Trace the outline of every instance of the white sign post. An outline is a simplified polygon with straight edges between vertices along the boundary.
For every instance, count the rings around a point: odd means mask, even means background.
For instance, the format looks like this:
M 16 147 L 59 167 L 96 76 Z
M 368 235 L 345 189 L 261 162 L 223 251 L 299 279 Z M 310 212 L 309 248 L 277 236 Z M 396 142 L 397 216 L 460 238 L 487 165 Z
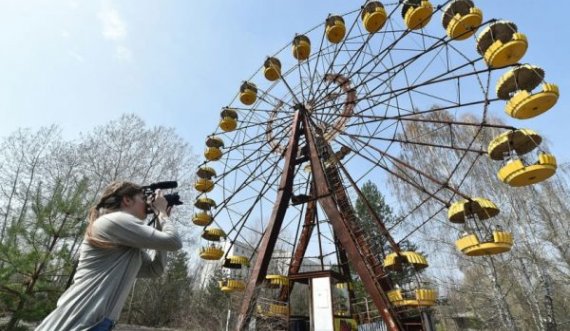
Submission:
M 311 279 L 312 305 L 311 309 L 313 322 L 313 331 L 334 331 L 333 316 L 333 308 L 331 286 L 331 281 L 330 277 L 321 277 Z

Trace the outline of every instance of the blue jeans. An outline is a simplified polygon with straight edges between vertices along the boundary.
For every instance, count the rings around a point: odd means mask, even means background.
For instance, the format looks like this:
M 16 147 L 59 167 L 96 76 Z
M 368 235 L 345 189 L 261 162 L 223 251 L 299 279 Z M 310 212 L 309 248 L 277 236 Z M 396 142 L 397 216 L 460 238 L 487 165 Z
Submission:
M 108 331 L 112 330 L 114 326 L 114 322 L 111 320 L 107 318 L 106 318 L 94 327 L 89 330 L 90 331 Z

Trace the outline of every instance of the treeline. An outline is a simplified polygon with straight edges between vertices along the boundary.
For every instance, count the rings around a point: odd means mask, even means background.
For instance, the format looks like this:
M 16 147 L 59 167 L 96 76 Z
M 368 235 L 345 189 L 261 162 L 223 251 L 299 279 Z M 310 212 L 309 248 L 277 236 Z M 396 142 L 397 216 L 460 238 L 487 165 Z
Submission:
M 114 180 L 127 180 L 142 184 L 167 180 L 178 180 L 181 197 L 187 204 L 176 209 L 173 215 L 180 231 L 188 235 L 193 196 L 192 185 L 196 163 L 196 157 L 189 146 L 172 128 L 148 126 L 136 115 L 125 115 L 116 120 L 95 128 L 72 141 L 63 138 L 60 127 L 52 126 L 34 130 L 19 129 L 0 140 L 0 315 L 5 323 L 0 328 L 7 330 L 25 329 L 20 321 L 38 322 L 53 309 L 60 294 L 71 284 L 79 248 L 85 229 L 87 212 L 104 186 Z M 193 279 L 188 276 L 190 259 L 184 251 L 169 257 L 169 271 L 160 279 L 139 282 L 122 315 L 133 323 L 162 326 L 169 325 L 181 325 L 190 309 L 200 310 L 194 306 L 199 300 L 194 299 L 204 297 L 203 305 L 211 310 L 212 300 L 204 293 L 191 293 Z

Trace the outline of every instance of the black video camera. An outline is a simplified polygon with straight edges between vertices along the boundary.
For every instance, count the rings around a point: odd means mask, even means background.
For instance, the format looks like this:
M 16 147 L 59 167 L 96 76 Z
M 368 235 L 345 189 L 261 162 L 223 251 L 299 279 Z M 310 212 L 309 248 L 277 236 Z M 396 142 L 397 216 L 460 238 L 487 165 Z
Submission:
M 145 196 L 145 200 L 148 202 L 149 198 L 154 198 L 155 191 L 158 189 L 164 190 L 169 189 L 175 189 L 178 185 L 177 181 L 165 181 L 163 182 L 159 182 L 150 184 L 146 186 L 142 186 L 142 189 Z M 164 194 L 164 198 L 165 198 L 167 202 L 167 206 L 183 205 L 183 203 L 180 199 L 179 193 L 175 192 L 174 193 Z M 147 205 L 147 211 L 146 209 L 147 214 L 152 214 L 153 211 L 150 205 Z

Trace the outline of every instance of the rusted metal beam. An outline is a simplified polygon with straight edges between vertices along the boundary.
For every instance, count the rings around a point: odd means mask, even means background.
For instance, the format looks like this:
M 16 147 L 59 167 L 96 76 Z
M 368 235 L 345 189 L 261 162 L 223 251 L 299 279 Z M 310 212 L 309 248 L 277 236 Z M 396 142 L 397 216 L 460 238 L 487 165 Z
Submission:
M 390 307 L 390 304 L 383 289 L 377 281 L 375 275 L 371 272 L 365 259 L 360 253 L 357 244 L 351 234 L 351 230 L 346 223 L 338 209 L 337 203 L 329 193 L 329 187 L 319 155 L 315 139 L 311 132 L 308 117 L 302 116 L 304 127 L 305 139 L 307 142 L 316 196 L 322 196 L 319 203 L 326 214 L 342 246 L 345 250 L 351 261 L 354 269 L 360 276 L 367 291 L 371 296 L 383 319 L 390 331 L 398 331 L 402 329 L 396 315 Z
M 248 283 L 244 292 L 241 306 L 236 325 L 235 330 L 240 331 L 245 330 L 252 314 L 256 299 L 256 287 L 263 282 L 266 275 L 269 264 L 282 224 L 292 193 L 292 188 L 295 166 L 295 160 L 297 156 L 299 137 L 301 133 L 301 125 L 303 125 L 301 118 L 300 111 L 296 111 L 293 120 L 292 129 L 288 146 L 285 156 L 285 162 L 279 188 L 273 210 L 266 229 L 261 240 L 256 259 L 251 271 Z
M 314 222 L 316 214 L 316 204 L 315 200 L 310 200 L 307 204 L 302 232 L 301 232 L 298 243 L 291 261 L 288 274 L 297 274 L 299 271 L 314 227 Z M 280 292 L 279 299 L 281 301 L 287 301 L 288 297 L 292 290 L 294 283 L 290 283 L 289 288 L 283 287 Z M 313 186 L 311 183 L 310 195 L 314 197 L 314 191 Z

